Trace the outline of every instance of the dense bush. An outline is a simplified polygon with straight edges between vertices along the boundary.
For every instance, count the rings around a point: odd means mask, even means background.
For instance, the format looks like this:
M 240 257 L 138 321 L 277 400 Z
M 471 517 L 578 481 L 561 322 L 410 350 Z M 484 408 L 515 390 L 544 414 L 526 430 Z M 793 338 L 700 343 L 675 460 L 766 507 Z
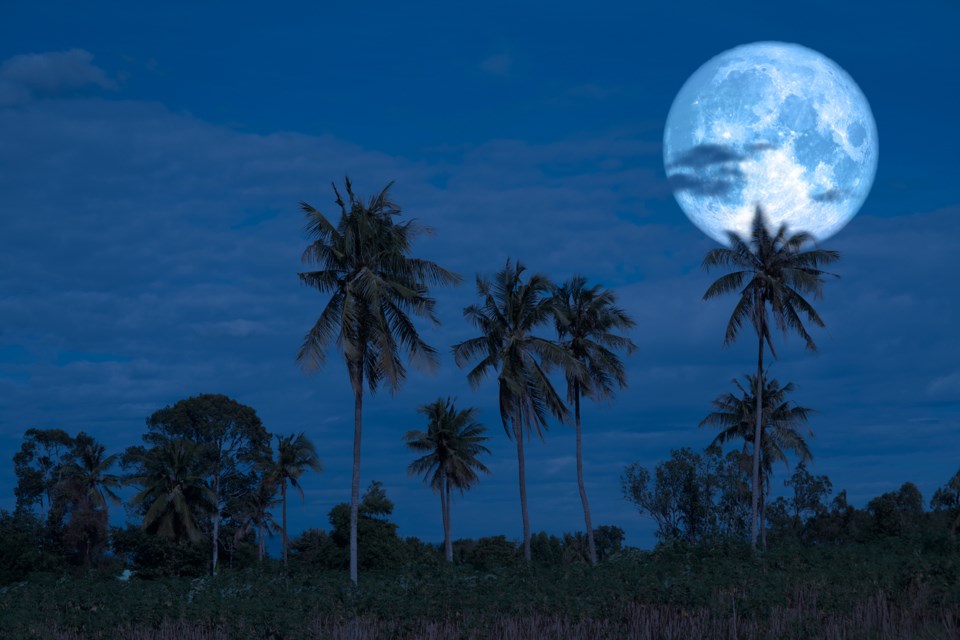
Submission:
M 195 577 L 208 574 L 210 570 L 209 545 L 169 541 L 159 536 L 147 533 L 135 526 L 129 526 L 125 529 L 112 528 L 112 543 L 114 554 L 123 560 L 126 566 L 135 572 L 140 578 L 155 579 L 172 576 Z

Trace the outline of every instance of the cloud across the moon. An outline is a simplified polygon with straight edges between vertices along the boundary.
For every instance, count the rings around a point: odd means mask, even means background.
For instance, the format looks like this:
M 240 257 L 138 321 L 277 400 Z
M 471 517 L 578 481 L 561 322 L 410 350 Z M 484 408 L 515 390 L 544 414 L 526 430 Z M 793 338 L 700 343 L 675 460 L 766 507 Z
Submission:
M 680 206 L 695 225 L 721 243 L 727 243 L 727 229 L 746 237 L 755 207 L 761 205 L 775 228 L 784 222 L 792 231 L 807 231 L 820 241 L 836 233 L 856 214 L 869 193 L 876 170 L 878 153 L 876 125 L 866 99 L 849 75 L 834 62 L 812 50 L 795 44 L 765 42 L 740 46 L 716 56 L 697 70 L 683 86 L 670 109 L 664 133 L 664 164 L 671 187 Z

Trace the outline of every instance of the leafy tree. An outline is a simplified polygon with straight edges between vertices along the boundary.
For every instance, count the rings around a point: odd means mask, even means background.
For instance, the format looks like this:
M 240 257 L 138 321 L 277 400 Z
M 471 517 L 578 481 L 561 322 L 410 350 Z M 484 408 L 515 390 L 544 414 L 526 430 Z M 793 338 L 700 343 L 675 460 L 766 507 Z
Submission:
M 552 320 L 554 311 L 550 297 L 555 288 L 544 275 L 533 274 L 526 283 L 522 279 L 525 268 L 518 261 L 514 266 L 508 259 L 505 268 L 496 274 L 493 283 L 482 277 L 477 277 L 477 291 L 483 303 L 468 306 L 463 313 L 482 334 L 453 346 L 456 364 L 461 368 L 477 358 L 480 362 L 467 373 L 468 382 L 475 388 L 491 371 L 498 374 L 500 416 L 507 436 L 516 440 L 519 469 L 519 481 L 524 542 L 524 555 L 528 563 L 531 559 L 530 536 L 526 489 L 523 433 L 526 429 L 528 440 L 533 429 L 542 440 L 541 427 L 546 427 L 548 411 L 562 421 L 570 414 L 547 375 L 543 365 L 554 365 L 573 371 L 582 366 L 555 343 L 532 333 Z
M 543 564 L 559 566 L 564 562 L 565 556 L 564 552 L 567 540 L 565 536 L 563 540 L 555 535 L 550 535 L 542 531 L 531 536 L 531 552 L 534 560 Z M 589 557 L 584 557 L 584 561 L 589 561 Z M 583 551 L 586 552 L 586 545 L 583 545 Z
M 874 519 L 867 511 L 853 507 L 848 503 L 846 490 L 842 490 L 831 501 L 829 511 L 811 517 L 805 524 L 803 534 L 804 543 L 815 545 L 838 545 L 852 543 L 866 543 L 875 537 Z
M 204 452 L 202 446 L 183 439 L 156 439 L 152 448 L 134 447 L 127 450 L 126 464 L 137 469 L 137 473 L 125 477 L 125 482 L 142 488 L 130 501 L 135 505 L 143 504 L 146 510 L 141 527 L 145 531 L 175 542 L 186 541 L 196 543 L 202 538 L 196 524 L 197 515 L 209 516 L 217 507 L 214 493 L 204 482 L 206 471 L 203 458 Z
M 364 542 L 358 557 L 359 566 L 364 569 L 393 569 L 402 566 L 406 560 L 406 548 L 396 533 L 397 525 L 388 520 L 393 510 L 393 502 L 388 499 L 380 481 L 373 481 L 367 489 L 359 506 L 358 535 Z M 349 545 L 350 521 L 350 508 L 345 502 L 334 506 L 329 513 L 329 521 L 332 527 L 330 537 L 338 547 L 345 548 Z
M 801 461 L 797 465 L 791 478 L 783 484 L 793 489 L 793 496 L 789 502 L 794 518 L 799 522 L 804 522 L 810 518 L 821 515 L 827 512 L 828 508 L 824 501 L 832 492 L 832 483 L 826 475 L 815 476 L 808 471 L 805 462 Z
M 636 348 L 632 341 L 613 332 L 631 328 L 636 324 L 624 310 L 616 306 L 616 294 L 597 285 L 588 288 L 584 276 L 574 276 L 557 290 L 552 299 L 559 343 L 580 366 L 566 370 L 567 400 L 574 405 L 577 478 L 586 527 L 590 564 L 597 565 L 597 555 L 587 496 L 583 477 L 582 434 L 580 404 L 581 395 L 598 401 L 612 396 L 614 384 L 621 390 L 626 387 L 626 373 L 623 363 L 613 350 L 624 349 L 629 355 Z
M 791 451 L 803 462 L 811 461 L 812 455 L 801 431 L 803 427 L 810 437 L 814 434 L 804 426 L 812 409 L 801 407 L 786 400 L 786 396 L 794 389 L 792 382 L 781 388 L 777 380 L 762 379 L 763 396 L 766 400 L 761 421 L 760 486 L 760 503 L 759 508 L 761 521 L 765 521 L 765 497 L 769 489 L 769 479 L 773 472 L 773 464 L 780 461 L 787 465 L 786 451 Z M 712 402 L 716 410 L 703 419 L 699 426 L 716 426 L 722 430 L 710 445 L 719 447 L 733 440 L 742 440 L 744 444 L 743 454 L 754 449 L 757 402 L 754 394 L 758 387 L 756 377 L 748 375 L 746 387 L 736 380 L 732 380 L 739 390 L 739 395 L 728 393 L 717 398 Z M 764 526 L 762 530 L 764 548 L 766 544 Z
M 953 516 L 949 526 L 951 534 L 954 534 L 960 526 L 960 469 L 949 481 L 945 486 L 937 489 L 934 494 L 930 503 L 930 507 L 938 512 L 946 512 Z
M 688 448 L 671 451 L 671 458 L 657 465 L 652 479 L 649 470 L 635 463 L 628 466 L 621 478 L 622 489 L 625 497 L 637 507 L 641 514 L 645 513 L 651 516 L 657 524 L 657 537 L 661 542 L 684 541 L 690 544 L 696 544 L 711 536 L 715 529 L 714 522 L 715 516 L 714 497 L 718 490 L 717 479 L 701 455 Z
M 432 403 L 421 406 L 417 411 L 428 418 L 428 431 L 414 430 L 408 431 L 404 437 L 408 446 L 416 452 L 427 452 L 408 465 L 408 472 L 412 475 L 423 473 L 425 483 L 429 479 L 431 488 L 440 494 L 444 535 L 444 546 L 447 562 L 453 562 L 450 506 L 451 488 L 456 487 L 461 493 L 479 480 L 475 470 L 490 473 L 489 469 L 476 458 L 482 452 L 490 453 L 489 449 L 479 443 L 489 439 L 482 435 L 486 428 L 475 421 L 477 410 L 473 408 L 457 411 L 451 399 L 439 399 Z
M 190 577 L 199 577 L 208 573 L 206 548 L 196 544 L 188 544 L 144 531 L 141 527 L 128 524 L 126 528 L 112 527 L 110 536 L 113 550 L 136 574 L 137 578 L 146 579 L 155 579 L 173 576 Z
M 749 534 L 751 510 L 749 495 L 750 491 L 750 464 L 752 454 L 742 451 L 731 451 L 721 457 L 722 451 L 717 445 L 707 448 L 708 457 L 716 467 L 716 475 L 719 486 L 719 495 L 717 501 L 717 523 L 719 537 L 734 540 L 746 539 Z
M 347 567 L 348 560 L 345 548 L 340 548 L 326 532 L 320 529 L 312 528 L 304 531 L 290 542 L 290 547 L 289 551 L 297 566 L 318 569 L 343 569 Z
M 920 528 L 920 520 L 923 514 L 923 503 L 922 496 L 916 485 L 910 482 L 905 482 L 897 492 L 888 492 L 871 500 L 867 506 L 867 510 L 873 518 L 875 532 L 882 536 L 893 536 L 898 537 L 918 532 Z
M 284 567 L 287 567 L 287 550 L 288 542 L 287 529 L 286 488 L 288 483 L 299 492 L 301 499 L 305 499 L 304 493 L 298 481 L 308 467 L 318 473 L 322 470 L 322 466 L 313 443 L 301 433 L 297 435 L 277 436 L 277 458 L 265 468 L 270 480 L 278 484 L 280 488 L 282 507 L 282 542 Z
M 601 561 L 622 549 L 622 544 L 625 537 L 625 532 L 620 527 L 608 525 L 602 525 L 594 529 L 593 536 L 595 543 L 595 549 L 598 561 Z
M 817 249 L 804 251 L 802 247 L 814 241 L 813 235 L 802 231 L 788 236 L 785 224 L 772 236 L 767 228 L 762 211 L 758 205 L 753 221 L 750 240 L 746 241 L 732 231 L 727 232 L 731 247 L 716 248 L 708 252 L 701 266 L 708 270 L 713 267 L 730 267 L 736 270 L 717 279 L 704 294 L 704 300 L 738 290 L 740 298 L 727 324 L 724 346 L 731 344 L 746 321 L 752 323 L 758 336 L 758 362 L 755 382 L 762 381 L 764 344 L 768 344 L 773 358 L 777 357 L 770 335 L 771 321 L 786 334 L 789 327 L 799 333 L 811 351 L 817 348 L 803 324 L 800 314 L 806 315 L 809 321 L 821 327 L 825 326 L 819 315 L 802 294 L 811 292 L 818 300 L 822 295 L 823 276 L 833 275 L 818 268 L 839 259 L 839 252 Z M 760 479 L 761 447 L 754 447 L 753 469 L 751 545 L 756 550 L 758 523 L 758 508 L 761 492 Z M 761 442 L 762 389 L 758 387 L 755 392 L 756 403 L 754 441 Z
M 405 554 L 407 564 L 420 568 L 427 567 L 439 567 L 444 561 L 443 550 L 438 546 L 422 541 L 415 537 L 406 537 L 403 542 L 405 547 Z
M 44 535 L 43 524 L 33 512 L 25 510 L 16 511 L 12 514 L 0 509 L 0 586 L 26 579 L 30 572 L 53 568 L 56 560 L 48 554 L 44 555 L 40 541 Z
M 427 284 L 456 284 L 462 278 L 432 262 L 410 256 L 412 240 L 430 230 L 418 226 L 412 221 L 397 223 L 393 218 L 400 215 L 400 207 L 389 198 L 392 182 L 366 204 L 356 197 L 348 177 L 345 181 L 348 201 L 344 201 L 334 184 L 334 193 L 342 215 L 336 227 L 318 210 L 303 201 L 300 206 L 308 218 L 307 231 L 313 240 L 303 252 L 303 263 L 319 263 L 320 270 L 298 273 L 301 282 L 331 296 L 315 324 L 306 335 L 297 359 L 306 370 L 316 370 L 324 363 L 326 349 L 334 343 L 342 349 L 354 397 L 354 436 L 350 520 L 350 579 L 357 584 L 357 525 L 359 514 L 360 457 L 363 387 L 365 381 L 373 394 L 381 381 L 387 383 L 393 393 L 398 390 L 406 375 L 399 353 L 405 349 L 410 360 L 436 366 L 436 351 L 422 340 L 409 317 L 410 312 L 440 324 L 434 313 L 435 300 L 427 295 Z
M 216 573 L 219 560 L 220 529 L 226 505 L 231 497 L 224 489 L 225 482 L 244 476 L 244 471 L 249 469 L 261 455 L 261 451 L 269 442 L 269 435 L 253 408 L 242 404 L 222 394 L 201 394 L 178 402 L 155 412 L 147 420 L 148 432 L 143 439 L 149 444 L 172 438 L 183 438 L 201 446 L 202 472 L 207 486 L 212 492 L 216 508 L 210 513 L 212 553 L 211 572 Z M 240 487 L 249 492 L 253 487 Z
M 41 521 L 45 519 L 44 496 L 48 507 L 52 505 L 54 487 L 62 478 L 62 471 L 73 443 L 72 438 L 62 429 L 31 429 L 26 430 L 20 450 L 14 455 L 14 469 L 18 480 L 15 490 L 17 511 L 32 509 L 34 504 L 39 504 Z
M 517 562 L 517 547 L 515 543 L 507 540 L 503 534 L 497 536 L 480 538 L 472 545 L 467 553 L 467 562 L 474 568 L 481 571 L 485 571 L 498 567 L 511 567 Z

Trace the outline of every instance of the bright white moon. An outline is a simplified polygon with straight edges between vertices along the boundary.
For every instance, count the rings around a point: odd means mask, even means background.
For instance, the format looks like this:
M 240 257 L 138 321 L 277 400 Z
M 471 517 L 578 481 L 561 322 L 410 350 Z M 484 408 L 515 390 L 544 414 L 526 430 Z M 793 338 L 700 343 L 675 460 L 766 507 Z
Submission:
M 810 49 L 795 44 L 762 42 L 736 47 L 709 60 L 688 79 L 671 105 L 664 133 L 664 165 L 677 202 L 696 227 L 723 244 L 728 244 L 727 229 L 747 239 L 755 207 L 760 205 L 774 231 L 784 222 L 791 232 L 808 231 L 820 242 L 838 231 L 857 213 L 870 191 L 876 171 L 878 155 L 877 130 L 867 100 L 849 75 L 833 61 Z

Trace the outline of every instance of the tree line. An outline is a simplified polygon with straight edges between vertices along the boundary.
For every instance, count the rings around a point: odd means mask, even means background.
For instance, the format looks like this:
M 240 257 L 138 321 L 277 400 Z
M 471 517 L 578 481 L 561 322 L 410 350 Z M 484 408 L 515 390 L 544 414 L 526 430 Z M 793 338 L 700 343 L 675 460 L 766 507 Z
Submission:
M 95 522 L 106 522 L 107 502 L 116 502 L 115 488 L 124 482 L 139 487 L 130 508 L 142 518 L 142 531 L 177 541 L 199 541 L 198 522 L 209 522 L 211 572 L 218 567 L 222 528 L 228 522 L 239 527 L 232 535 L 254 534 L 262 557 L 264 534 L 281 531 L 283 558 L 287 559 L 286 510 L 288 486 L 303 494 L 298 480 L 307 469 L 322 470 L 315 448 L 304 434 L 276 436 L 276 448 L 253 410 L 223 396 L 204 395 L 165 408 L 148 418 L 144 445 L 128 448 L 120 457 L 110 456 L 83 433 L 73 441 L 64 433 L 28 431 L 18 464 L 17 505 L 51 509 L 51 517 L 89 522 L 88 547 L 98 540 Z M 584 516 L 587 556 L 592 565 L 599 561 L 583 474 L 581 398 L 601 400 L 626 387 L 626 372 L 620 353 L 632 354 L 636 345 L 622 333 L 636 324 L 616 302 L 616 294 L 575 275 L 560 285 L 510 259 L 493 277 L 476 276 L 477 302 L 463 311 L 479 335 L 452 346 L 453 358 L 475 388 L 487 377 L 496 377 L 499 412 L 506 436 L 516 444 L 524 558 L 531 561 L 531 534 L 527 507 L 524 437 L 542 436 L 551 418 L 575 426 L 577 480 Z M 301 282 L 327 296 L 325 307 L 306 335 L 296 359 L 307 372 L 323 367 L 332 348 L 341 352 L 354 395 L 354 441 L 348 533 L 350 579 L 356 584 L 358 569 L 358 527 L 361 520 L 360 463 L 364 388 L 373 393 L 382 386 L 397 393 L 406 377 L 405 361 L 436 367 L 439 353 L 422 339 L 411 317 L 439 324 L 429 286 L 457 285 L 463 278 L 435 263 L 411 255 L 414 239 L 432 230 L 400 218 L 401 209 L 390 197 L 391 184 L 365 202 L 345 179 L 345 199 L 335 184 L 333 189 L 340 214 L 336 224 L 313 206 L 301 201 L 310 240 L 301 260 L 316 269 L 298 273 Z M 770 327 L 799 332 L 809 350 L 816 347 L 800 316 L 821 327 L 825 324 L 803 295 L 821 296 L 825 273 L 820 267 L 840 258 L 836 252 L 807 247 L 814 239 L 804 232 L 788 234 L 785 225 L 771 235 L 758 206 L 748 240 L 729 231 L 730 246 L 709 251 L 701 266 L 732 268 L 709 287 L 703 299 L 739 291 L 739 298 L 727 325 L 723 346 L 731 344 L 745 324 L 752 324 L 758 339 L 758 371 L 738 387 L 741 395 L 729 394 L 714 401 L 716 409 L 701 425 L 721 427 L 715 446 L 742 439 L 738 465 L 751 468 L 749 527 L 753 548 L 763 536 L 770 469 L 790 451 L 806 462 L 811 457 L 801 429 L 809 411 L 786 400 L 792 384 L 780 385 L 764 367 L 765 344 L 776 359 Z M 453 560 L 450 505 L 453 490 L 465 491 L 487 470 L 478 455 L 489 452 L 475 409 L 457 409 L 449 398 L 420 407 L 429 425 L 404 435 L 410 449 L 424 454 L 408 467 L 440 495 L 446 560 Z M 550 377 L 557 372 L 566 384 L 564 396 Z M 121 478 L 107 472 L 116 461 L 127 473 Z M 280 503 L 283 522 L 274 523 L 271 509 Z M 63 452 L 62 464 L 50 462 Z

